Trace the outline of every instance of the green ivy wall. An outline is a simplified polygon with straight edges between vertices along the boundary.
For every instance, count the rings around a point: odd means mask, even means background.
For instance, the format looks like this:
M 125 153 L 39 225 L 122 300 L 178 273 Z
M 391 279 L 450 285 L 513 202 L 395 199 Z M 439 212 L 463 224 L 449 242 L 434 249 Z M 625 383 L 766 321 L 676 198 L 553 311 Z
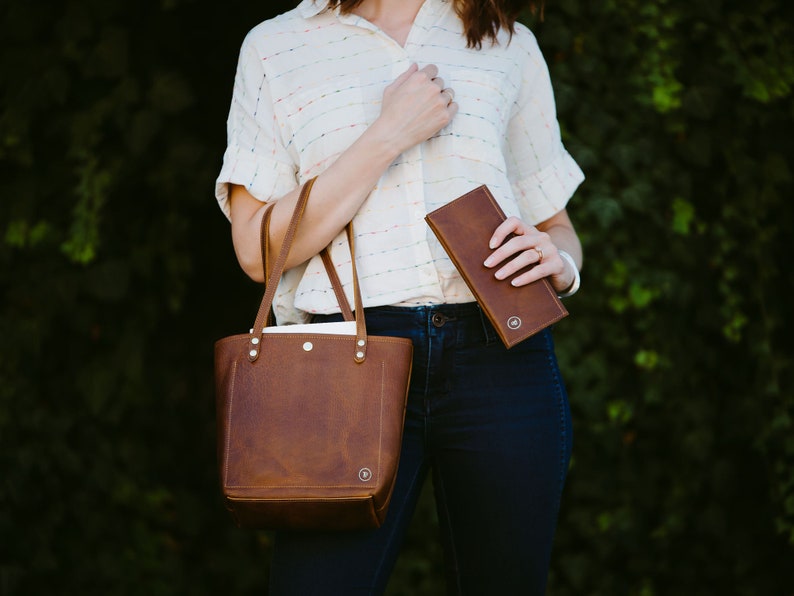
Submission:
M 219 500 L 215 472 L 212 342 L 241 328 L 257 309 L 259 290 L 236 266 L 226 222 L 213 202 L 212 188 L 225 141 L 225 122 L 238 47 L 247 29 L 294 3 L 185 0 L 11 2 L 0 6 L 0 534 L 0 596 L 37 594 L 192 595 L 265 594 L 270 535 L 235 529 Z M 549 588 L 549 595 L 794 595 L 794 402 L 790 247 L 794 194 L 794 5 L 786 0 L 655 0 L 549 0 L 542 23 L 527 15 L 550 64 L 566 144 L 588 176 L 569 207 L 586 247 L 583 290 L 567 303 L 572 315 L 557 326 L 556 335 L 575 416 L 574 457 L 565 493 Z M 391 595 L 443 594 L 431 501 L 424 498 L 389 589 Z

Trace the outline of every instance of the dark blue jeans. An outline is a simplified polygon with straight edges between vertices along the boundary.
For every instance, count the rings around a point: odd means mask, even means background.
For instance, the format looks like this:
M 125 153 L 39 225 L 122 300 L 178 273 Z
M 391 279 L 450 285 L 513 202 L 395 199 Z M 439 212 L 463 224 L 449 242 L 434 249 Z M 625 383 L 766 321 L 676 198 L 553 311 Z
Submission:
M 431 471 L 443 546 L 449 594 L 541 595 L 544 591 L 561 495 L 571 451 L 571 423 L 566 393 L 556 362 L 551 334 L 545 330 L 507 351 L 476 304 L 408 308 L 382 307 L 367 310 L 367 325 L 370 335 L 389 335 L 413 338 L 415 352 L 399 471 L 386 522 L 378 530 L 334 533 L 277 532 L 271 571 L 270 593 L 275 596 L 348 595 L 383 594 L 427 473 Z M 318 321 L 340 320 L 338 316 L 316 317 Z

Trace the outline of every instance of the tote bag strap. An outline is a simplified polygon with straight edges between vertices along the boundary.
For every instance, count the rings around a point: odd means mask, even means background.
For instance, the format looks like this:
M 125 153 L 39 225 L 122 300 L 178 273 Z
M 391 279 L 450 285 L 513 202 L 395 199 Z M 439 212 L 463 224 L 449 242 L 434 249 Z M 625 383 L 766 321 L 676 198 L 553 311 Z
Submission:
M 270 314 L 277 287 L 285 266 L 298 226 L 304 213 L 315 177 L 308 180 L 302 188 L 286 232 L 279 254 L 266 277 L 265 291 L 250 334 L 248 346 L 248 358 L 251 363 L 258 359 L 265 327 L 272 323 Z M 347 234 L 351 252 L 351 261 L 353 276 L 356 329 L 356 338 L 353 359 L 360 363 L 366 359 L 367 338 L 365 322 L 355 262 L 352 225 L 348 223 Z M 262 246 L 263 268 L 268 273 L 268 260 L 269 242 L 268 238 L 269 220 L 271 207 L 265 211 L 260 229 L 260 242 Z M 330 269 L 326 263 L 326 270 L 334 285 L 333 276 L 339 287 L 334 289 L 340 304 L 346 304 L 348 313 L 350 309 L 332 264 Z
M 330 255 L 329 247 L 325 247 L 320 254 L 330 282 L 338 303 L 341 312 L 345 321 L 353 321 L 354 317 L 348 300 Z M 273 207 L 276 204 L 272 201 L 266 208 L 261 220 L 260 231 L 260 244 L 264 275 L 266 280 L 269 278 L 271 269 L 269 255 L 270 251 L 269 236 L 270 221 Z M 268 313 L 267 326 L 275 325 L 272 307 Z
M 350 321 L 354 320 L 353 314 L 348 300 L 331 258 L 329 249 L 326 246 L 320 254 L 327 274 L 336 297 L 341 312 L 345 321 Z
M 346 230 L 351 259 L 355 315 L 355 319 L 357 323 L 357 341 L 356 362 L 363 362 L 366 354 L 367 341 L 362 298 L 356 264 L 354 238 L 352 223 L 348 223 Z M 331 258 L 329 250 L 327 246 L 322 252 L 323 263 L 335 293 L 345 320 L 352 320 L 347 316 L 350 311 L 350 306 Z
M 270 265 L 269 254 L 270 250 L 269 239 L 269 231 L 271 215 L 275 202 L 267 204 L 261 220 L 260 229 L 260 244 L 264 275 L 264 279 L 267 280 L 270 274 Z M 268 312 L 265 326 L 275 325 L 275 320 L 273 311 L 271 307 Z

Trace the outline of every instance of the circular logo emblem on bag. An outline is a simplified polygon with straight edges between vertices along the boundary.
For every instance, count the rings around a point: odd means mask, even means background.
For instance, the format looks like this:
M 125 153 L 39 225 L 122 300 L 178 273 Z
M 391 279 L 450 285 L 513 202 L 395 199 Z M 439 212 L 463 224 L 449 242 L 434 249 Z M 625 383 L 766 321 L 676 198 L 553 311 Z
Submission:
M 522 322 L 520 318 L 516 316 L 513 316 L 508 319 L 507 324 L 507 325 L 510 329 L 515 330 L 520 328 L 522 324 Z
M 363 482 L 366 482 L 372 479 L 372 473 L 370 469 L 365 467 L 360 470 L 358 475 L 360 480 Z

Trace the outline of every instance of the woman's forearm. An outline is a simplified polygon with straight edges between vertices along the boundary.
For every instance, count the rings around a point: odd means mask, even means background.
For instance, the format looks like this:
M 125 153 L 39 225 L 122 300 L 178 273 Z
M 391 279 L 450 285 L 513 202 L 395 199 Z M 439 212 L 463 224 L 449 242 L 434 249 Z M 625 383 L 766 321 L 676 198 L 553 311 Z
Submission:
M 438 68 L 428 64 L 420 70 L 414 63 L 384 90 L 381 112 L 373 124 L 318 177 L 286 263 L 287 270 L 305 261 L 326 247 L 351 220 L 385 171 L 402 152 L 424 141 L 446 126 L 457 112 L 452 90 L 443 88 L 443 80 L 437 77 Z M 262 281 L 264 275 L 261 261 L 260 226 L 264 206 L 241 186 L 232 186 L 230 197 L 233 242 L 240 264 L 251 278 Z M 300 192 L 298 187 L 283 197 L 278 197 L 273 209 L 270 226 L 270 242 L 274 252 L 279 251 Z
M 317 179 L 312 190 L 312 194 L 292 245 L 286 265 L 287 269 L 296 266 L 319 252 L 347 225 L 384 172 L 397 156 L 372 127 L 366 132 L 326 170 Z M 265 205 L 253 197 L 243 187 L 233 186 L 231 192 L 232 231 L 235 250 L 239 261 L 245 272 L 255 280 L 262 281 L 264 277 L 260 243 L 260 227 Z M 301 189 L 297 188 L 278 199 L 273 207 L 270 226 L 270 243 L 274 255 L 279 251 Z

